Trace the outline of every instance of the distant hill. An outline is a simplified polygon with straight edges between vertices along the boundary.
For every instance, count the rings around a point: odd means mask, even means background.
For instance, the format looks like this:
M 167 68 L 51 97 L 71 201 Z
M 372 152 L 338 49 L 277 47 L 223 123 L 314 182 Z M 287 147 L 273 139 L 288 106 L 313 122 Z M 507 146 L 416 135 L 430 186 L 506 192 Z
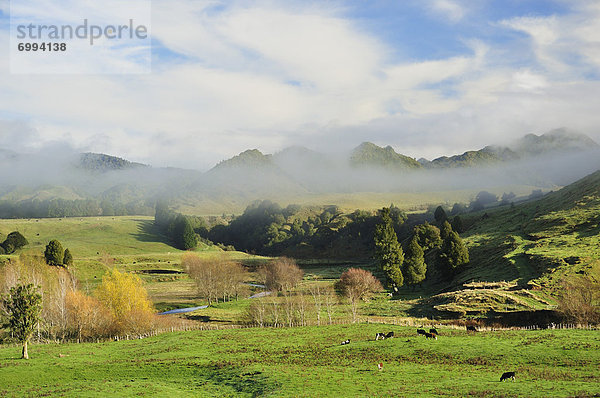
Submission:
M 464 198 L 483 189 L 502 194 L 507 186 L 524 194 L 534 187 L 547 190 L 568 184 L 600 167 L 600 147 L 588 137 L 562 128 L 539 136 L 529 134 L 509 147 L 490 146 L 456 155 L 438 158 L 431 161 L 422 158 L 418 161 L 395 151 L 391 146 L 383 147 L 366 141 L 349 152 L 321 152 L 298 146 L 286 148 L 272 155 L 263 153 L 257 149 L 250 149 L 219 163 L 207 172 L 174 168 L 156 168 L 106 154 L 94 153 L 62 153 L 44 152 L 23 154 L 0 148 L 0 165 L 11 172 L 0 175 L 0 199 L 10 202 L 31 201 L 50 201 L 56 199 L 113 202 L 121 209 L 151 209 L 157 198 L 165 199 L 189 212 L 216 213 L 239 211 L 255 200 L 269 199 L 287 203 L 334 203 L 341 196 L 356 194 L 369 198 L 379 194 L 392 195 L 396 193 L 421 195 L 428 192 L 462 192 Z
M 148 166 L 138 163 L 133 162 L 117 157 L 104 154 L 94 153 L 83 153 L 80 157 L 78 167 L 87 170 L 101 171 L 118 170 L 122 170 Z
M 567 151 L 571 152 L 576 151 L 586 151 L 600 148 L 600 146 L 588 136 L 571 131 L 565 128 L 559 128 L 551 131 L 539 136 L 534 134 L 528 134 L 511 145 L 512 150 L 522 156 L 537 156 L 559 151 Z
M 371 167 L 381 167 L 391 169 L 416 169 L 421 168 L 421 164 L 414 159 L 398 153 L 390 146 L 384 148 L 376 145 L 370 142 L 364 142 L 352 151 L 350 158 L 350 164 L 355 167 L 362 167 L 366 166 Z
M 425 164 L 428 167 L 444 168 L 465 167 L 473 167 L 495 163 L 519 159 L 519 156 L 509 148 L 493 146 L 489 146 L 477 151 L 468 151 L 462 154 L 449 157 L 444 156 L 444 157 L 437 158 L 432 161 Z

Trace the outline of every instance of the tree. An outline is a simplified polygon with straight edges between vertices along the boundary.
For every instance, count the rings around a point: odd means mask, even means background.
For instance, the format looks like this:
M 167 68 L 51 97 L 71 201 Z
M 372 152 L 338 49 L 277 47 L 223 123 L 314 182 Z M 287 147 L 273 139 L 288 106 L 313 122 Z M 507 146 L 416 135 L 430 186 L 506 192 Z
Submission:
M 259 273 L 264 281 L 266 287 L 271 290 L 280 291 L 288 291 L 295 287 L 302 279 L 304 273 L 297 265 L 293 259 L 282 257 L 274 261 L 268 263 L 259 269 Z
M 447 215 L 445 211 L 442 207 L 443 206 L 438 206 L 435 211 L 434 213 L 434 217 L 437 223 L 440 224 L 447 220 Z
M 406 250 L 403 273 L 405 277 L 405 282 L 409 285 L 415 286 L 425 280 L 427 268 L 424 258 L 424 252 L 418 243 L 416 236 L 413 236 Z
M 596 278 L 591 277 L 587 275 L 583 276 L 576 275 L 563 279 L 561 282 L 562 287 L 559 301 L 558 310 L 570 321 L 576 322 L 580 324 L 597 324 L 600 320 L 600 279 L 596 279 L 600 275 L 596 274 Z
M 38 292 L 39 288 L 31 284 L 24 285 L 20 284 L 10 289 L 9 295 L 3 299 L 3 304 L 9 316 L 9 328 L 17 340 L 23 344 L 22 359 L 29 359 L 28 352 L 28 342 L 32 336 L 36 326 L 40 320 L 40 315 L 42 308 L 42 297 Z
M 179 214 L 176 219 L 173 233 L 175 242 L 178 248 L 182 250 L 188 250 L 192 249 L 196 247 L 198 243 L 198 238 L 190 222 L 186 216 Z
M 372 293 L 383 290 L 383 288 L 381 284 L 370 272 L 363 269 L 351 268 L 341 275 L 340 279 L 336 284 L 336 288 L 340 290 L 344 296 L 350 300 L 353 314 L 353 322 L 357 321 L 358 302 L 361 300 L 367 300 Z
M 444 239 L 441 250 L 440 258 L 443 269 L 447 276 L 451 276 L 455 274 L 469 262 L 469 255 L 468 250 L 464 243 L 457 233 L 453 231 L 451 231 L 448 236 Z
M 95 295 L 102 304 L 107 308 L 111 315 L 114 331 L 118 333 L 142 331 L 147 329 L 151 326 L 154 310 L 152 304 L 148 298 L 147 291 L 143 286 L 141 280 L 137 275 L 119 272 L 115 267 L 104 275 L 101 283 L 95 291 Z
M 439 228 L 426 222 L 426 223 L 415 226 L 413 230 L 414 234 L 417 238 L 419 244 L 425 251 L 430 250 L 441 245 L 442 241 Z
M 451 225 L 453 230 L 460 234 L 461 233 L 464 231 L 464 226 L 461 217 L 458 215 L 456 215 L 453 220 Z
M 21 233 L 17 231 L 13 231 L 7 235 L 5 241 L 1 244 L 6 254 L 10 254 L 22 247 L 28 244 L 27 240 Z
M 396 288 L 402 286 L 404 279 L 401 269 L 402 264 L 404 260 L 404 254 L 401 246 L 398 241 L 396 233 L 393 227 L 389 208 L 384 208 L 380 211 L 381 221 L 376 227 L 374 236 L 375 246 L 375 257 L 381 269 L 385 273 L 388 287 Z
M 65 249 L 63 259 L 63 265 L 67 267 L 73 265 L 73 258 L 69 249 Z
M 47 264 L 57 266 L 63 265 L 64 255 L 64 250 L 61 244 L 58 240 L 51 240 L 46 247 L 44 254 Z
M 197 254 L 190 253 L 185 255 L 182 260 L 182 267 L 196 283 L 198 293 L 201 297 L 206 299 L 210 306 L 213 302 L 218 302 L 221 297 L 223 301 L 238 297 L 246 288 L 243 283 L 247 275 L 247 270 L 240 263 L 232 261 L 222 256 L 210 258 L 200 258 Z
M 447 220 L 443 222 L 440 229 L 440 236 L 442 240 L 446 239 L 450 233 L 451 232 L 453 231 L 452 227 L 448 221 Z
M 101 334 L 106 331 L 106 327 L 110 322 L 110 316 L 107 310 L 96 298 L 86 295 L 80 291 L 76 290 L 72 290 L 67 293 L 65 298 L 69 324 L 75 330 L 79 342 L 86 337 L 90 337 Z

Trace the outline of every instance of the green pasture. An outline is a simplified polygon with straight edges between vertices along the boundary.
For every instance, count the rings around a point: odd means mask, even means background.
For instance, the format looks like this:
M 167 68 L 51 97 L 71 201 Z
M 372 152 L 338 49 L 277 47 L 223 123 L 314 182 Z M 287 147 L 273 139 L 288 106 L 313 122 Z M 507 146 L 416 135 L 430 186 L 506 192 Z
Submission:
M 600 330 L 580 330 L 500 331 L 469 333 L 463 330 L 438 327 L 441 336 L 434 341 L 417 335 L 414 328 L 380 324 L 358 324 L 299 328 L 218 330 L 169 333 L 145 339 L 116 342 L 30 346 L 30 361 L 19 360 L 20 349 L 16 346 L 0 347 L 0 396 L 145 396 L 254 397 L 261 396 L 284 397 L 446 397 L 469 396 L 492 397 L 546 397 L 593 396 L 600 393 Z M 500 375 L 506 371 L 516 371 L 516 382 L 499 382 Z M 374 341 L 375 333 L 394 331 L 396 338 Z M 339 345 L 345 339 L 350 339 L 350 345 Z M 378 362 L 384 365 L 380 372 L 377 367 Z

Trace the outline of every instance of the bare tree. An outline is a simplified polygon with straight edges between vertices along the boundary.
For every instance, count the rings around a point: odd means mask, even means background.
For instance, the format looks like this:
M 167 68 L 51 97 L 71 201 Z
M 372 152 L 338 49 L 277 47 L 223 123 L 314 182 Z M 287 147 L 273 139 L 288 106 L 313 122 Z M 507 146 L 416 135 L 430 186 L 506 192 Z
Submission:
M 321 325 L 321 310 L 323 302 L 322 303 L 323 298 L 323 294 L 322 289 L 318 280 L 316 283 L 310 284 L 308 288 L 310 293 L 313 298 L 316 313 L 317 321 L 317 325 Z
M 580 324 L 592 324 L 600 322 L 600 281 L 597 281 L 588 276 L 574 277 L 562 281 L 562 294 L 560 298 L 558 308 L 567 318 Z
M 244 290 L 243 281 L 245 280 L 247 273 L 246 269 L 240 264 L 227 259 L 223 257 L 202 258 L 192 253 L 184 255 L 182 265 L 184 269 L 195 282 L 200 296 L 206 299 L 210 305 L 221 298 L 225 301 L 237 296 Z
M 357 321 L 358 304 L 360 300 L 366 300 L 374 292 L 381 291 L 383 288 L 381 284 L 372 274 L 372 273 L 363 269 L 355 268 L 351 268 L 342 274 L 337 284 L 338 289 L 341 290 L 343 295 L 350 300 L 353 317 L 353 322 Z
M 303 275 L 303 271 L 298 267 L 294 260 L 284 257 L 282 257 L 263 266 L 259 269 L 259 273 L 262 277 L 267 288 L 268 289 L 276 291 L 288 291 L 295 287 L 302 279 Z
M 338 298 L 334 288 L 330 286 L 323 290 L 323 300 L 327 313 L 328 319 L 330 326 L 333 322 L 333 316 L 335 312 L 335 307 L 338 302 Z

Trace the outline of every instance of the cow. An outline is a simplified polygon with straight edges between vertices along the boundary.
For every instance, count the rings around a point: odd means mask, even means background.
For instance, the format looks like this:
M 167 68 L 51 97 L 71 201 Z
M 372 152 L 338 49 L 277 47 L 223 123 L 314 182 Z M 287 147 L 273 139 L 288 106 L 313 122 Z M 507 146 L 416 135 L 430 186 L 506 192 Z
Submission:
M 341 345 L 346 345 L 350 343 L 350 340 L 348 339 L 346 340 L 341 342 Z
M 437 340 L 437 335 L 431 333 L 427 333 L 426 331 L 425 336 L 427 338 L 429 338 Z
M 380 371 L 381 371 L 383 367 L 383 362 L 382 364 L 381 362 L 377 364 L 379 372 Z
M 434 328 L 430 328 L 429 333 L 437 335 L 439 335 L 438 331 Z
M 425 335 L 427 332 L 423 329 L 417 329 L 417 334 Z
M 477 330 L 475 326 L 469 325 L 467 327 L 466 325 L 466 330 L 469 331 L 477 332 Z
M 392 338 L 394 337 L 394 333 L 395 332 L 391 331 L 385 335 L 385 338 Z
M 376 340 L 380 339 L 378 338 L 385 339 L 386 337 L 387 336 L 383 333 L 376 333 Z
M 501 377 L 500 380 L 502 382 L 506 380 L 507 379 L 511 379 L 513 382 L 515 379 L 515 373 L 514 371 L 512 372 L 504 372 Z

